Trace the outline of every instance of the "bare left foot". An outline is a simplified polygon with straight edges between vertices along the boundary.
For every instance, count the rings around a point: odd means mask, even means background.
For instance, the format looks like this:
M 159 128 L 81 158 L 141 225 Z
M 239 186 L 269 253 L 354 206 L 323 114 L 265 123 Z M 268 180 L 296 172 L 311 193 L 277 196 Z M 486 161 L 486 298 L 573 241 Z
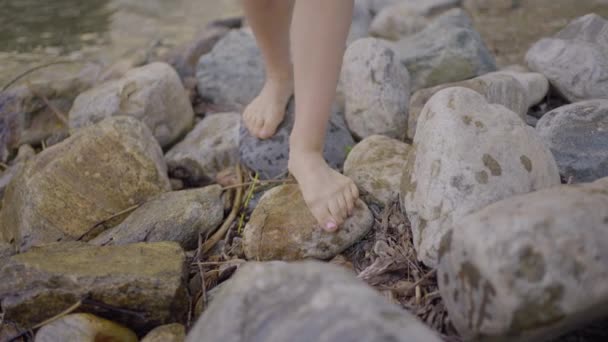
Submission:
M 273 136 L 277 128 L 284 119 L 287 104 L 293 93 L 293 81 L 289 76 L 282 80 L 274 79 L 268 79 L 259 95 L 248 105 L 243 114 L 244 123 L 251 134 L 260 139 L 266 139 Z

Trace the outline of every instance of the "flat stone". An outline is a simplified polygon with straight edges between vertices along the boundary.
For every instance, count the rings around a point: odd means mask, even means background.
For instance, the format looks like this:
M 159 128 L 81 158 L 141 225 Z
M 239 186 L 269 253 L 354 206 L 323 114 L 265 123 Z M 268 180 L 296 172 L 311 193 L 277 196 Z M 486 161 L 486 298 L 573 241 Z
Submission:
M 560 184 L 559 172 L 553 156 L 540 137 L 515 113 L 500 105 L 489 104 L 483 96 L 471 89 L 455 87 L 441 90 L 428 101 L 419 118 L 417 130 L 409 156 L 404 168 L 401 184 L 401 198 L 403 208 L 411 222 L 414 242 L 420 260 L 430 267 L 435 266 L 441 238 L 459 219 L 492 203 L 517 194 L 525 193 Z
M 184 276 L 186 271 L 185 254 L 178 244 L 167 242 L 98 247 L 83 243 L 69 242 L 48 245 L 34 248 L 27 252 L 13 256 L 0 266 L 0 301 L 4 313 L 11 320 L 28 327 L 43 321 L 63 311 L 81 299 L 88 298 L 105 306 L 85 304 L 80 310 L 102 316 L 111 315 L 112 320 L 137 330 L 147 330 L 157 326 L 185 318 L 188 304 Z M 106 309 L 107 305 L 114 307 L 141 313 L 137 315 Z
M 348 218 L 336 232 L 327 232 L 319 227 L 317 222 L 310 212 L 303 199 L 297 184 L 281 185 L 271 189 L 264 194 L 251 216 L 243 231 L 243 245 L 246 258 L 253 260 L 296 260 L 308 258 L 329 259 L 346 249 L 363 237 L 371 228 L 373 224 L 373 216 L 367 207 L 362 201 L 358 200 L 352 216 Z
M 285 263 L 276 261 L 267 263 L 250 262 L 240 267 L 197 322 L 188 335 L 186 341 L 225 341 L 278 342 L 333 341 L 337 342 L 356 341 L 398 342 L 413 341 L 438 342 L 442 340 L 414 316 L 388 301 L 341 266 L 318 262 Z
M 157 327 L 148 333 L 140 342 L 184 342 L 186 335 L 185 327 L 181 324 L 174 323 Z
M 119 225 L 104 232 L 88 243 L 98 245 L 121 245 L 140 242 L 149 242 L 172 241 L 179 243 L 186 250 L 196 249 L 199 234 L 207 235 L 212 233 L 222 223 L 224 207 L 221 196 L 223 191 L 219 185 L 213 185 L 203 188 L 163 193 L 153 198 L 134 211 Z
M 530 69 L 544 74 L 555 88 L 567 99 L 571 102 L 593 99 L 608 99 L 608 37 L 608 21 L 596 14 L 588 14 L 573 21 L 561 31 L 551 38 L 544 38 L 533 45 L 526 55 L 526 61 Z
M 537 124 L 537 132 L 546 142 L 554 155 L 561 174 L 566 178 L 575 183 L 593 181 L 608 176 L 608 100 L 587 100 L 557 108 L 541 117 Z
M 40 328 L 36 334 L 34 342 L 80 341 L 85 342 L 107 341 L 118 342 L 138 342 L 137 335 L 130 330 L 116 323 L 87 313 L 77 313 L 68 315 L 61 318 Z
M 123 78 L 106 82 L 80 94 L 76 99 L 69 114 L 69 123 L 72 130 L 90 125 L 112 116 L 123 115 L 135 117 L 147 125 L 161 146 L 166 147 L 173 143 L 193 126 L 194 113 L 186 92 L 179 77 L 173 68 L 166 63 L 156 62 L 128 71 Z
M 356 184 L 361 193 L 366 193 L 374 201 L 386 206 L 398 198 L 402 171 L 405 164 L 410 147 L 409 145 L 398 140 L 379 135 L 373 135 L 359 142 L 350 152 L 344 165 L 344 174 L 353 180 Z
M 406 131 L 409 96 L 409 74 L 406 68 L 402 66 L 391 44 L 382 40 L 374 38 L 366 38 L 356 41 L 347 48 L 344 58 L 341 76 L 341 81 L 345 98 L 345 117 L 350 131 L 360 139 L 375 134 L 383 134 L 397 139 L 403 138 Z
M 547 341 L 608 315 L 608 177 L 597 182 L 583 185 L 559 186 L 502 200 L 463 218 L 445 236 L 442 242 L 438 275 L 440 291 L 452 321 L 464 340 L 475 340 L 483 336 L 483 341 Z
M 9 242 L 19 250 L 24 251 L 33 245 L 59 241 L 75 240 L 81 238 L 86 241 L 94 237 L 94 227 L 104 220 L 134 205 L 142 203 L 154 196 L 170 189 L 166 166 L 161 149 L 148 128 L 135 118 L 122 116 L 109 118 L 97 124 L 80 130 L 66 140 L 43 151 L 25 165 L 19 174 L 9 183 L 4 196 L 4 206 L 0 214 L 0 241 Z M 119 223 L 123 216 L 105 223 L 105 227 L 111 227 Z
M 207 116 L 195 126 L 193 130 L 179 143 L 166 153 L 165 157 L 171 177 L 182 180 L 185 184 L 196 185 L 207 183 L 214 179 L 220 171 L 235 166 L 239 158 L 239 149 L 238 144 L 241 115 L 237 113 L 219 113 Z

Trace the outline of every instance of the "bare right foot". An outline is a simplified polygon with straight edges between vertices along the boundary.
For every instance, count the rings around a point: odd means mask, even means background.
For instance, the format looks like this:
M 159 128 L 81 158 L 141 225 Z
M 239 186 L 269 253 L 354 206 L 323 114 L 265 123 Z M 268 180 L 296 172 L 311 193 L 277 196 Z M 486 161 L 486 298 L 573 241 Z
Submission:
M 243 114 L 244 123 L 251 134 L 260 139 L 267 139 L 274 135 L 277 128 L 284 119 L 287 104 L 293 93 L 293 81 L 291 77 L 286 77 L 282 79 L 274 78 L 275 79 L 268 78 L 260 94 L 248 105 Z
M 304 199 L 309 209 L 322 228 L 328 231 L 335 231 L 352 213 L 355 203 L 359 196 L 358 189 L 352 180 L 329 167 L 320 153 L 312 152 L 300 152 L 291 150 L 288 168 L 297 180 Z

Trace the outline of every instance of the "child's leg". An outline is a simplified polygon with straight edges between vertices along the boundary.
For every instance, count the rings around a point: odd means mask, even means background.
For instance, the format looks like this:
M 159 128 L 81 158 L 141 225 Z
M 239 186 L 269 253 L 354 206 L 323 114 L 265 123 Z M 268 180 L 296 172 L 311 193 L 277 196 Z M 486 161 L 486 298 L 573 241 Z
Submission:
M 322 155 L 326 130 L 335 93 L 347 37 L 352 16 L 353 0 L 297 0 L 295 6 L 292 28 L 292 47 L 295 76 L 296 110 L 295 125 L 290 138 L 290 151 L 289 170 L 298 181 L 305 200 L 311 211 L 322 227 L 328 230 L 334 230 L 341 224 L 352 210 L 358 195 L 358 189 L 351 180 L 330 168 L 325 161 Z
M 247 19 L 255 35 L 257 43 L 263 55 L 266 71 L 266 83 L 257 98 L 252 101 L 245 110 L 243 116 L 244 122 L 252 135 L 262 139 L 271 137 L 275 132 L 278 126 L 283 120 L 287 103 L 293 92 L 293 84 L 292 67 L 289 48 L 289 32 L 293 6 L 293 0 L 244 0 L 244 6 Z

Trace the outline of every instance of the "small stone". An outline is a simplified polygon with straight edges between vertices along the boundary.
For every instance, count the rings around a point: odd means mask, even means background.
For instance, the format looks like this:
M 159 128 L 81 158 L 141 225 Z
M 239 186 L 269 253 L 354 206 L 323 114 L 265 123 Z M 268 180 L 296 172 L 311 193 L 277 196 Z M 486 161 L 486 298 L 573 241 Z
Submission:
M 349 128 L 353 134 L 360 138 L 376 134 L 383 134 L 396 139 L 403 138 L 406 131 L 409 96 L 409 74 L 406 68 L 401 65 L 398 58 L 390 43 L 374 38 L 364 38 L 353 43 L 347 48 L 344 58 L 341 77 L 345 99 L 345 117 Z
M 213 185 L 204 188 L 163 193 L 147 202 L 133 212 L 119 225 L 104 232 L 88 243 L 98 245 L 121 245 L 140 242 L 149 242 L 172 241 L 179 243 L 186 250 L 196 249 L 199 234 L 206 236 L 210 235 L 221 223 L 223 218 L 223 202 L 221 197 L 222 191 L 220 185 Z
M 95 236 L 91 229 L 109 217 L 139 203 L 143 203 L 155 195 L 169 190 L 170 185 L 167 176 L 167 170 L 160 147 L 147 127 L 135 118 L 122 116 L 107 119 L 97 124 L 78 131 L 65 141 L 43 151 L 25 165 L 9 184 L 4 195 L 4 206 L 0 214 L 0 240 L 14 244 L 18 250 L 24 251 L 33 245 L 59 241 L 75 240 L 81 238 L 86 241 Z M 110 228 L 119 223 L 123 216 L 104 224 Z
M 184 319 L 188 304 L 185 283 L 186 261 L 184 251 L 175 243 L 164 242 L 100 247 L 83 243 L 69 242 L 48 245 L 34 248 L 27 252 L 15 255 L 0 265 L 0 301 L 4 313 L 14 321 L 28 327 L 43 321 L 63 311 L 85 297 L 102 304 L 85 306 L 89 313 L 102 315 L 107 314 L 108 306 L 139 313 L 139 315 L 113 310 L 112 315 L 113 320 L 138 331 L 147 330 L 159 325 Z
M 373 224 L 373 217 L 367 206 L 359 199 L 352 216 L 346 220 L 337 232 L 327 232 L 320 228 L 305 203 L 297 185 L 280 185 L 266 192 L 254 210 L 243 232 L 244 251 L 247 258 L 253 260 L 296 260 L 308 258 L 328 259 L 333 257 L 349 247 L 364 236 L 371 228 Z
M 344 174 L 353 180 L 362 193 L 367 193 L 373 200 L 385 206 L 391 204 L 393 200 L 398 199 L 400 182 L 403 168 L 407 159 L 407 154 L 410 148 L 409 145 L 398 140 L 379 135 L 375 135 L 367 138 L 356 145 L 350 152 L 346 160 L 344 167 Z
M 570 181 L 575 183 L 593 181 L 608 176 L 608 100 L 600 100 L 583 101 L 557 108 L 543 116 L 537 123 L 537 132 L 547 143 L 555 158 L 561 174 Z
M 80 341 L 85 342 L 107 341 L 118 342 L 137 342 L 138 340 L 135 333 L 121 325 L 105 319 L 86 313 L 77 313 L 68 315 L 44 326 L 37 332 L 34 342 Z
M 179 143 L 172 148 L 165 156 L 166 161 L 169 168 L 169 174 L 174 178 L 183 180 L 186 184 L 193 185 L 203 184 L 215 179 L 218 173 L 227 168 L 235 166 L 239 158 L 239 147 L 238 143 L 241 115 L 237 113 L 220 113 L 207 116 L 198 123 L 192 131 Z
M 311 261 L 295 263 L 276 262 L 250 262 L 240 267 L 199 319 L 186 338 L 187 342 L 210 341 L 291 342 L 322 341 L 346 342 L 351 341 L 404 342 L 409 341 L 438 342 L 442 340 L 414 316 L 396 305 L 390 303 L 375 291 L 342 267 L 325 263 Z
M 451 320 L 464 340 L 475 340 L 482 335 L 484 341 L 547 341 L 608 315 L 608 309 L 603 303 L 608 303 L 608 181 L 608 177 L 594 183 L 575 185 L 563 185 L 502 200 L 463 218 L 445 236 L 441 244 L 438 272 L 439 288 Z
M 441 238 L 460 218 L 499 200 L 518 194 L 525 193 L 560 184 L 559 172 L 553 156 L 540 137 L 515 113 L 500 105 L 489 104 L 483 96 L 471 89 L 455 87 L 439 91 L 428 101 L 419 118 L 417 130 L 409 156 L 404 168 L 401 183 L 401 198 L 403 208 L 411 222 L 414 242 L 420 260 L 430 267 L 435 266 Z
M 157 327 L 148 333 L 140 342 L 183 342 L 186 336 L 185 327 L 181 324 L 174 323 Z
M 91 125 L 108 117 L 120 115 L 132 116 L 139 119 L 147 125 L 161 146 L 166 147 L 173 143 L 193 125 L 194 113 L 188 97 L 179 77 L 173 68 L 164 63 L 157 62 L 128 71 L 123 78 L 103 83 L 81 94 L 77 97 L 69 114 L 69 122 L 71 130 Z

